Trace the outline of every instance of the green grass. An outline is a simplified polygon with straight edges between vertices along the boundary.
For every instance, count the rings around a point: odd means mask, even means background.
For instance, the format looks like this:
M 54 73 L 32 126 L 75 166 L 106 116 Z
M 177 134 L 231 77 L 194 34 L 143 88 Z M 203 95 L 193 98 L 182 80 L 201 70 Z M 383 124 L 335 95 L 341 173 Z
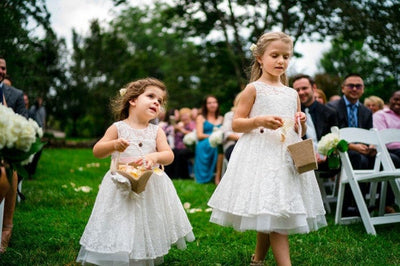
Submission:
M 31 180 L 24 180 L 23 191 L 27 199 L 17 205 L 15 213 L 13 237 L 7 252 L 0 256 L 0 265 L 76 265 L 75 260 L 80 247 L 79 240 L 91 212 L 100 182 L 109 165 L 109 159 L 100 160 L 93 157 L 90 149 L 46 149 L 43 153 L 35 177 Z M 366 233 L 361 223 L 345 226 L 334 225 L 333 214 L 327 216 L 328 226 L 318 231 L 303 235 L 290 235 L 291 258 L 293 265 L 400 265 L 400 224 L 382 225 L 376 227 L 378 236 L 374 237 Z M 182 201 L 191 203 L 191 208 L 202 208 L 202 212 L 187 214 L 193 226 L 196 240 L 188 245 L 188 249 L 181 251 L 173 247 L 165 259 L 165 265 L 248 265 L 255 246 L 255 232 L 237 232 L 232 229 L 219 226 L 208 222 L 210 213 L 204 211 L 207 207 L 207 202 L 216 186 L 212 184 L 197 184 L 191 180 L 174 180 L 174 184 Z M 94 189 L 88 193 L 74 190 L 83 185 Z M 267 255 L 266 264 L 275 265 L 271 252 Z

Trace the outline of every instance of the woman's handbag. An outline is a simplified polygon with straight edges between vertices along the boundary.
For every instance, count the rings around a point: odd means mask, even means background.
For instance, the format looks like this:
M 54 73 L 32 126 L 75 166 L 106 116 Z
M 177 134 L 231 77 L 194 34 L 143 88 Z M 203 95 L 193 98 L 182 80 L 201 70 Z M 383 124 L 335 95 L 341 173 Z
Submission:
M 294 162 L 295 166 L 297 170 L 300 174 L 309 171 L 317 169 L 318 167 L 317 161 L 312 139 L 307 139 L 296 143 L 292 144 L 287 147 L 290 154 Z M 299 128 L 298 126 L 299 137 L 301 138 L 302 129 L 301 127 L 300 120 L 298 117 L 298 122 Z

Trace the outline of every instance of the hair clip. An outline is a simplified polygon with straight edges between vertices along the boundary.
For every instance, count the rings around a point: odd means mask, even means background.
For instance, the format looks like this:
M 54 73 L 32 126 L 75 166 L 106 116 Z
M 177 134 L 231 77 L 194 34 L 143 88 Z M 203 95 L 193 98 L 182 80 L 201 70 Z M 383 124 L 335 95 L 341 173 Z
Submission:
M 253 43 L 252 43 L 249 49 L 250 49 L 250 51 L 254 52 L 254 51 L 257 47 L 257 45 Z
M 126 88 L 123 88 L 119 90 L 120 96 L 124 96 L 126 94 L 127 90 Z

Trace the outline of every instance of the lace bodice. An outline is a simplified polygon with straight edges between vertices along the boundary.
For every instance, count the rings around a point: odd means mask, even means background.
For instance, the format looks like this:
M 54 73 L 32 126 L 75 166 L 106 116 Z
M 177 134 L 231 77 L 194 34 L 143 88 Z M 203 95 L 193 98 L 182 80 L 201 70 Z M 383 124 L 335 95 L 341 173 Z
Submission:
M 295 114 L 297 110 L 297 92 L 293 89 L 289 87 L 274 87 L 267 84 L 263 82 L 258 81 L 251 83 L 255 86 L 256 92 L 256 98 L 251 111 L 249 117 L 253 117 L 263 115 L 275 115 L 287 118 L 287 117 L 294 118 Z
M 118 137 L 123 138 L 130 142 L 130 145 L 124 152 L 120 153 L 120 158 L 145 156 L 143 155 L 156 151 L 156 140 L 158 128 L 158 125 L 150 124 L 147 128 L 141 129 L 135 129 L 130 126 L 124 121 L 120 121 L 113 123 L 116 125 L 118 132 Z M 114 152 L 112 155 L 112 160 L 118 156 L 118 152 Z

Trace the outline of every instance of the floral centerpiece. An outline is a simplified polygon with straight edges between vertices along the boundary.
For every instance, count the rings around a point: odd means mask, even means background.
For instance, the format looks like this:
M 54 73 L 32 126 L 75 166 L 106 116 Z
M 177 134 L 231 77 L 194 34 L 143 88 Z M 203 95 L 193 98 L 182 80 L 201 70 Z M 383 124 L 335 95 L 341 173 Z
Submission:
M 0 105 L 0 166 L 5 167 L 7 176 L 10 181 L 13 171 L 16 170 L 22 177 L 26 177 L 29 175 L 23 165 L 27 164 L 32 161 L 33 155 L 43 147 L 44 143 L 42 143 L 40 138 L 43 136 L 43 131 L 34 120 L 30 119 L 29 120 L 22 116 L 15 113 L 12 109 L 2 105 Z
M 331 169 L 339 169 L 340 167 L 340 160 L 339 151 L 344 152 L 348 150 L 348 142 L 342 139 L 341 141 L 339 135 L 336 133 L 329 133 L 321 138 L 321 139 L 318 143 L 317 148 L 319 153 L 327 156 L 328 163 L 328 167 Z

